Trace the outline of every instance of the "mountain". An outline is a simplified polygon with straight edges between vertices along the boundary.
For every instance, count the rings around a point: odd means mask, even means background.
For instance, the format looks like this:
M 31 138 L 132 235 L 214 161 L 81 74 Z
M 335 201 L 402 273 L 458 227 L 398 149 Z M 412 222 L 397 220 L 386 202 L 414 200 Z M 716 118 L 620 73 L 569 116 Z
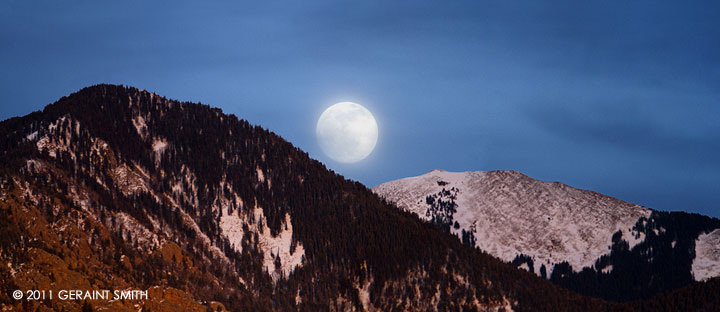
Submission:
M 454 236 L 381 199 L 362 184 L 343 178 L 272 132 L 206 105 L 171 100 L 146 91 L 115 85 L 95 85 L 65 97 L 37 112 L 0 122 L 0 261 L 0 306 L 2 310 L 32 311 L 202 311 L 213 310 L 252 311 L 509 311 L 591 311 L 710 310 L 718 304 L 719 280 L 714 278 L 645 300 L 622 304 L 576 294 L 461 242 Z M 71 300 L 43 297 L 51 292 L 57 296 L 62 291 L 147 291 L 147 297 L 111 300 L 82 297 Z M 43 293 L 34 300 L 13 298 L 18 289 L 28 295 Z
M 580 296 L 460 243 L 457 239 L 381 200 L 362 184 L 345 179 L 275 134 L 206 105 L 175 101 L 135 88 L 112 85 L 96 85 L 72 94 L 32 114 L 0 122 L 0 210 L 0 303 L 4 310 L 148 310 L 157 311 L 223 309 L 240 311 L 397 310 L 547 310 L 561 302 L 566 310 L 605 306 L 602 301 Z M 149 290 L 149 298 L 141 300 L 17 300 L 10 296 L 14 290 L 60 291 L 65 290 Z
M 444 230 L 461 238 L 464 242 L 580 293 L 612 300 L 625 301 L 647 298 L 659 293 L 689 285 L 695 280 L 703 280 L 720 275 L 720 220 L 693 214 L 659 212 L 594 192 L 574 188 L 558 182 L 543 182 L 514 171 L 464 172 L 459 173 L 434 170 L 423 175 L 389 182 L 375 187 L 373 191 L 402 209 L 434 223 Z

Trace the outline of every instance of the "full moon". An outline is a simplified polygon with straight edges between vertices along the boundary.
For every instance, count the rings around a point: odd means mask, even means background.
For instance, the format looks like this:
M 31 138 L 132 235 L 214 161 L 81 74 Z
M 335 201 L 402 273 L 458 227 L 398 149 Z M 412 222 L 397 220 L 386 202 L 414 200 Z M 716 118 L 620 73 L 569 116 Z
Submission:
M 367 157 L 373 150 L 377 142 L 378 134 L 378 129 L 376 121 L 371 112 L 361 105 L 350 102 L 341 102 L 331 106 L 324 111 L 317 122 L 316 130 L 316 134 L 319 144 L 326 155 L 339 162 L 348 163 L 352 163 L 357 162 Z

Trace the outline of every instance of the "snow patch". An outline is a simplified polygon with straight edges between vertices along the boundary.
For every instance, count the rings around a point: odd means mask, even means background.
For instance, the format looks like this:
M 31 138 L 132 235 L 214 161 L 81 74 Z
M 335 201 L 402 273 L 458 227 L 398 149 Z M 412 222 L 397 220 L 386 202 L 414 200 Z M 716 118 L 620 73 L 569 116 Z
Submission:
M 223 214 L 220 220 L 219 225 L 222 233 L 228 240 L 233 249 L 239 252 L 243 251 L 242 250 L 242 244 L 241 244 L 244 233 L 243 230 L 243 222 L 241 218 L 235 213 L 233 214 Z
M 40 162 L 34 159 L 30 159 L 26 160 L 25 168 L 30 169 L 38 170 L 42 170 L 43 168 L 43 164 Z
M 162 154 L 160 153 L 164 152 L 168 145 L 167 141 L 163 139 L 155 139 L 153 142 L 152 147 L 153 151 L 157 154 Z
M 122 163 L 122 165 L 115 167 L 112 172 L 112 177 L 115 183 L 124 195 L 128 196 L 132 194 L 137 194 L 143 192 L 150 192 L 151 188 L 149 186 L 147 181 L 149 178 L 145 172 L 136 165 L 134 169 Z
M 530 270 L 530 269 L 527 263 L 522 263 L 518 268 L 522 269 L 529 272 Z
M 225 255 L 219 248 L 212 244 L 210 240 L 204 232 L 200 228 L 190 215 L 182 209 L 180 207 L 174 199 L 170 197 L 166 197 L 175 210 L 179 212 L 182 219 L 183 224 L 190 227 L 198 236 L 197 236 L 201 243 L 208 247 L 210 251 L 215 257 L 216 259 L 220 259 L 226 263 L 230 263 L 229 259 Z M 197 206 L 197 203 L 194 204 Z
M 193 172 L 186 167 L 185 165 L 181 165 L 180 175 L 182 176 L 182 180 L 177 180 L 173 183 L 172 188 L 172 194 L 174 199 L 180 200 L 181 198 L 186 202 L 198 207 L 199 204 L 197 196 L 197 187 L 196 183 L 197 179 Z
M 72 136 L 72 130 L 70 127 L 72 119 L 66 123 L 67 117 L 63 116 L 50 124 L 48 127 L 48 134 L 43 136 L 36 141 L 36 146 L 39 151 L 43 151 L 46 150 L 51 157 L 55 158 L 61 152 L 67 152 L 70 156 L 74 161 L 76 158 L 75 152 L 68 145 Z M 32 136 L 33 141 L 37 138 L 38 134 L 35 132 L 27 136 L 28 140 Z M 65 129 L 59 126 L 65 124 Z M 61 134 L 65 138 L 60 139 Z
M 645 239 L 645 233 L 643 232 L 638 232 L 630 230 L 625 230 L 624 228 L 622 232 L 622 239 L 628 242 L 629 248 L 631 249 L 638 244 L 644 241 Z M 674 241 L 673 243 L 673 248 L 674 246 Z
M 281 226 L 281 231 L 275 236 L 272 235 L 270 229 L 267 224 L 262 208 L 256 206 L 246 218 L 253 218 L 254 222 L 247 222 L 249 231 L 257 233 L 258 237 L 257 245 L 263 254 L 263 265 L 265 269 L 276 282 L 281 276 L 287 278 L 294 269 L 302 264 L 305 253 L 304 248 L 300 242 L 296 242 L 295 249 L 291 251 L 293 229 L 291 219 L 289 214 L 285 214 L 285 219 Z M 225 214 L 221 217 L 220 226 L 223 235 L 227 238 L 231 245 L 236 251 L 241 252 L 242 250 L 243 225 L 245 218 L 241 217 L 239 208 L 234 214 Z M 276 268 L 275 262 L 279 257 L 280 265 Z
M 161 138 L 154 138 L 152 145 L 153 154 L 152 155 L 155 161 L 155 163 L 159 165 L 162 156 L 165 151 L 168 147 L 169 144 L 165 139 Z
M 52 132 L 56 130 L 59 124 L 63 123 L 66 119 L 66 118 L 67 117 L 63 116 L 61 117 L 52 123 L 48 126 L 48 130 Z
M 706 280 L 713 277 L 720 276 L 720 229 L 717 229 L 711 232 L 699 235 L 695 244 L 695 251 L 696 255 L 692 265 L 692 273 L 696 281 Z
M 113 230 L 118 231 L 123 234 L 123 238 L 132 240 L 128 242 L 129 244 L 137 243 L 142 249 L 149 250 L 155 249 L 159 244 L 159 239 L 157 235 L 138 222 L 137 220 L 128 214 L 123 212 L 120 212 L 114 215 L 115 221 Z
M 27 141 L 32 141 L 37 139 L 38 135 L 38 131 L 34 131 L 33 133 L 27 135 L 26 137 Z
M 613 269 L 613 265 L 609 265 L 605 266 L 605 267 L 601 269 L 601 272 L 605 274 L 609 274 L 612 270 Z
M 50 140 L 47 136 L 43 136 L 36 144 L 36 145 L 39 151 L 48 150 L 48 154 L 52 157 L 56 157 L 56 148 L 54 147 L 50 148 Z
M 374 310 L 374 306 L 372 304 L 370 300 L 370 293 L 369 291 L 371 283 L 371 279 L 367 279 L 360 289 L 358 289 L 358 296 L 361 303 L 364 311 L 370 311 Z
M 263 183 L 265 180 L 264 172 L 258 167 L 256 167 L 256 172 L 258 181 L 261 183 Z
M 139 115 L 137 115 L 133 117 L 132 122 L 139 136 L 144 139 L 146 137 L 147 125 L 144 118 Z
M 262 230 L 259 236 L 259 240 L 258 245 L 263 252 L 264 256 L 263 263 L 265 268 L 270 274 L 275 282 L 281 276 L 287 278 L 292 271 L 297 267 L 301 265 L 305 254 L 304 248 L 300 242 L 296 242 L 295 250 L 291 251 L 291 245 L 293 230 L 290 216 L 286 212 L 285 219 L 277 236 L 272 236 L 270 230 L 265 221 L 262 222 Z M 256 207 L 254 214 L 259 219 L 265 220 L 262 208 Z M 280 262 L 279 273 L 275 269 L 275 258 L 279 256 Z

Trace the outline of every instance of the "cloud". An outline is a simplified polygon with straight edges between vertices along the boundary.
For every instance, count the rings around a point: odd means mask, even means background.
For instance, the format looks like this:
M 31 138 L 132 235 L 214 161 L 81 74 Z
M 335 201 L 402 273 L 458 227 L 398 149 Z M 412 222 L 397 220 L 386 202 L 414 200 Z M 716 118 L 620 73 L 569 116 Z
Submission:
M 611 108 L 607 107 L 596 107 L 558 108 L 550 110 L 529 110 L 530 117 L 539 127 L 556 136 L 567 140 L 579 147 L 604 147 L 618 149 L 652 161 L 660 160 L 664 167 L 694 167 L 700 169 L 720 170 L 720 132 L 691 131 L 687 128 L 703 128 L 703 126 L 689 122 L 683 125 L 656 122 L 636 108 L 622 107 Z M 672 119 L 673 115 L 667 115 L 665 119 Z M 667 108 L 657 107 L 661 110 Z

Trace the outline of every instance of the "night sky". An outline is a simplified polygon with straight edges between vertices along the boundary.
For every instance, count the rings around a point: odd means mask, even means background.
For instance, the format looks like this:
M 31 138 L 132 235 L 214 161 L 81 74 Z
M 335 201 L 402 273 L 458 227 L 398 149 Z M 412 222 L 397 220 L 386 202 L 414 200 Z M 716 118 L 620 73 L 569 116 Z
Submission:
M 539 1 L 335 1 L 265 1 L 273 4 L 181 4 L 177 1 L 104 3 L 109 1 L 0 1 L 0 120 L 27 114 L 88 85 L 107 83 L 130 85 L 176 99 L 210 104 L 276 132 L 341 174 L 370 186 L 439 168 L 452 171 L 513 169 L 542 180 L 560 181 L 576 187 L 590 189 L 655 209 L 689 211 L 719 217 L 720 207 L 720 1 L 601 1 L 597 5 L 575 1 L 551 2 Z M 354 164 L 340 164 L 323 155 L 315 138 L 315 122 L 325 108 L 343 100 L 364 104 L 378 119 L 379 139 L 376 150 L 365 160 Z

